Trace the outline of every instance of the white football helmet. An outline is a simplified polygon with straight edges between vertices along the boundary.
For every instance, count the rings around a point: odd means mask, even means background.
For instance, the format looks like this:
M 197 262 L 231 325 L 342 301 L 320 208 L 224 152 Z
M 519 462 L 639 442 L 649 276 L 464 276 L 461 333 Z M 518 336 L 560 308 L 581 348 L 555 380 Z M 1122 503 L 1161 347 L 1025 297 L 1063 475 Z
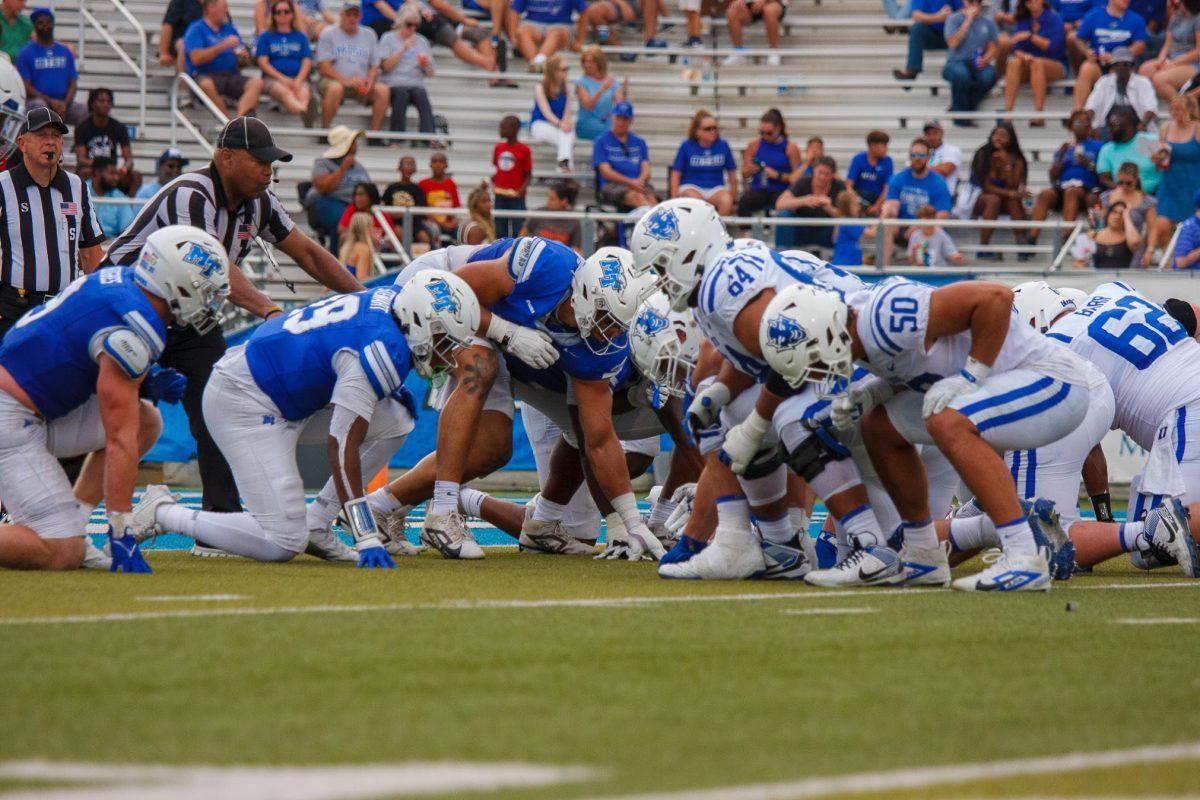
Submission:
M 408 343 L 415 371 L 422 377 L 427 379 L 453 365 L 458 351 L 469 346 L 481 323 L 480 305 L 474 293 L 464 280 L 451 272 L 435 269 L 423 269 L 412 275 L 400 290 L 393 301 L 392 310 Z M 439 363 L 433 363 L 436 355 Z
M 775 295 L 765 310 L 760 324 L 759 341 L 764 357 L 771 369 L 780 374 L 791 387 L 798 388 L 808 380 L 833 386 L 851 378 L 853 367 L 850 335 L 848 329 L 849 308 L 837 293 L 803 284 L 795 284 L 784 289 Z
M 17 146 L 17 139 L 24 120 L 23 111 L 25 106 L 26 94 L 23 80 L 17 70 L 6 57 L 0 56 L 0 158 L 7 158 Z
M 214 330 L 220 323 L 219 312 L 230 292 L 228 255 L 222 243 L 213 235 L 201 229 L 185 225 L 171 225 L 159 229 L 147 237 L 134 268 L 135 280 L 149 291 L 166 301 L 177 324 L 183 327 L 191 327 L 201 334 Z
M 625 344 L 619 337 L 628 330 L 642 300 L 653 288 L 653 275 L 634 273 L 632 256 L 629 251 L 619 247 L 602 247 L 594 253 L 576 269 L 572 279 L 571 305 L 581 337 L 589 350 L 598 355 L 606 355 L 619 351 Z
M 1032 326 L 1041 333 L 1046 333 L 1057 318 L 1062 315 L 1076 310 L 1076 302 L 1042 280 L 1024 282 L 1013 288 L 1015 311 L 1022 321 Z
M 687 307 L 687 301 L 699 280 L 709 257 L 730 246 L 730 238 L 714 207 L 705 201 L 694 198 L 675 198 L 659 204 L 639 220 L 630 240 L 636 272 L 643 273 L 651 269 L 663 279 L 663 287 L 671 301 L 673 309 L 680 311 Z
M 644 377 L 656 385 L 662 394 L 682 398 L 690 386 L 691 376 L 698 359 L 703 337 L 690 311 L 676 312 L 671 310 L 669 301 L 663 292 L 659 291 L 648 297 L 639 309 L 630 331 L 630 354 L 635 365 Z
M 1087 291 L 1080 289 L 1069 287 L 1057 287 L 1057 291 L 1064 297 L 1073 301 L 1077 310 L 1084 306 L 1089 295 Z

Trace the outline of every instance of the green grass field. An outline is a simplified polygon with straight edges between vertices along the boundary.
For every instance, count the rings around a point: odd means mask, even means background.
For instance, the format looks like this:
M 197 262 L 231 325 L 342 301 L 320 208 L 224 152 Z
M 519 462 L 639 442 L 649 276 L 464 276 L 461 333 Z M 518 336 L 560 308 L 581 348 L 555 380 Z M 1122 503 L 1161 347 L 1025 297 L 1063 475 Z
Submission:
M 971 596 L 943 591 L 862 590 L 838 593 L 779 583 L 674 583 L 658 579 L 652 565 L 540 556 L 494 547 L 482 563 L 448 562 L 430 554 L 402 561 L 395 572 L 364 572 L 303 557 L 283 566 L 150 551 L 154 576 L 4 573 L 0 580 L 0 798 L 401 797 L 416 793 L 404 779 L 365 795 L 354 769 L 323 795 L 315 778 L 301 791 L 257 794 L 252 779 L 191 795 L 172 788 L 100 791 L 112 778 L 83 771 L 84 790 L 62 768 L 14 766 L 35 759 L 106 764 L 302 767 L 455 762 L 446 773 L 496 776 L 515 763 L 583 770 L 546 771 L 548 786 L 487 783 L 479 790 L 433 781 L 422 796 L 508 798 L 795 798 L 1200 797 L 1200 586 L 1173 570 L 1141 575 L 1120 560 L 1041 595 Z M 919 768 L 974 765 L 959 771 Z

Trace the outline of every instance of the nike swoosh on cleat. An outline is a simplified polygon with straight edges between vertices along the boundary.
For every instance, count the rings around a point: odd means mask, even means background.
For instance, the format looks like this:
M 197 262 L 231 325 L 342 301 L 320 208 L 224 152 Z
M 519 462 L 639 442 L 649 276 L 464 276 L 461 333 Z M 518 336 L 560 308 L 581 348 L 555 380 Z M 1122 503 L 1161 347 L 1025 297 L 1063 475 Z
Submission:
M 859 580 L 868 581 L 876 578 L 887 572 L 891 568 L 886 565 L 874 571 L 868 572 L 862 567 L 859 568 Z

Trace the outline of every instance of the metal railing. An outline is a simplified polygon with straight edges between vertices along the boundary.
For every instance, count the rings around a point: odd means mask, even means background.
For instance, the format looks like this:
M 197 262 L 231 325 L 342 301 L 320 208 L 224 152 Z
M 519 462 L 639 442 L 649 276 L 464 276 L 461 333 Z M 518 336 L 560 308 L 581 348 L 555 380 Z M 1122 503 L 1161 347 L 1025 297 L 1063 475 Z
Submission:
M 88 6 L 93 0 L 80 0 L 78 35 L 78 57 L 81 67 L 85 59 L 85 24 L 90 25 L 111 48 L 126 66 L 139 78 L 139 126 L 144 127 L 146 123 L 147 43 L 148 39 L 146 30 L 137 19 L 120 0 L 107 0 L 134 30 L 138 36 L 139 56 L 136 62 L 116 40 L 101 21 L 92 12 Z
M 195 141 L 201 145 L 210 156 L 215 150 L 205 136 L 185 114 L 179 104 L 180 89 L 181 85 L 189 91 L 193 97 L 210 112 L 222 128 L 229 122 L 229 118 L 219 109 L 192 78 L 185 73 L 177 73 L 171 85 L 169 96 L 171 145 L 174 147 L 178 145 L 178 129 L 181 125 L 191 134 Z

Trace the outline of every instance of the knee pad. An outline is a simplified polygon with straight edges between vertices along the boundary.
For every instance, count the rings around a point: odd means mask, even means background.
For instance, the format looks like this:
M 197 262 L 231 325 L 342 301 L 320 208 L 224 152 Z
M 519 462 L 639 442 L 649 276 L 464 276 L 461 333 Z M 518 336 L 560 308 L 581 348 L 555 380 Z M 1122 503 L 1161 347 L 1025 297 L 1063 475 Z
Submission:
M 822 429 L 816 429 L 789 452 L 784 446 L 780 445 L 780 452 L 783 462 L 800 477 L 810 483 L 825 470 L 826 466 L 837 461 L 850 460 L 850 451 L 830 434 Z
M 784 463 L 779 454 L 778 449 L 772 449 L 759 452 L 747 467 L 742 477 L 746 479 L 753 480 L 774 474 Z
M 738 479 L 750 506 L 755 507 L 760 507 L 779 500 L 787 494 L 787 473 L 782 464 L 776 459 L 772 459 L 775 463 L 771 471 L 750 476 L 749 471 Z

